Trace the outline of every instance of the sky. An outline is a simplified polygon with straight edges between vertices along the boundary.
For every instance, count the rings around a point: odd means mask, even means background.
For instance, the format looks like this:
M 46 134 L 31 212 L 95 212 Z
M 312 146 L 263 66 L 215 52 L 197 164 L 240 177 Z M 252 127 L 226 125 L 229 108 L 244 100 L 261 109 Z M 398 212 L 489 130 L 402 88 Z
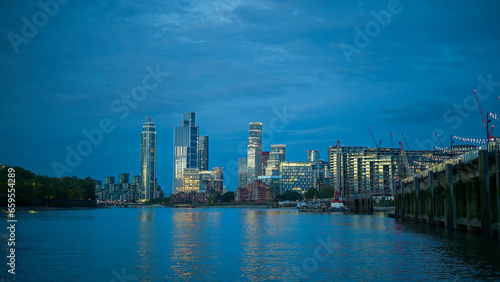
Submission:
M 179 124 L 184 112 L 196 112 L 200 133 L 210 137 L 210 167 L 224 167 L 225 184 L 230 191 L 237 187 L 237 160 L 246 156 L 249 122 L 263 122 L 263 150 L 270 150 L 271 144 L 287 144 L 287 161 L 306 161 L 306 150 L 320 150 L 320 158 L 327 160 L 327 149 L 339 140 L 342 145 L 376 147 L 367 127 L 382 147 L 398 147 L 404 133 L 411 150 L 449 146 L 451 135 L 466 138 L 487 138 L 473 90 L 475 89 L 484 112 L 500 113 L 500 1 L 385 1 L 263 1 L 257 0 L 183 1 L 94 1 L 42 0 L 38 1 L 0 1 L 0 64 L 2 68 L 0 101 L 0 164 L 21 166 L 41 175 L 91 177 L 99 180 L 122 173 L 139 174 L 140 136 L 146 117 L 151 117 L 157 128 L 157 175 L 159 186 L 168 189 L 172 188 L 173 160 L 173 127 Z

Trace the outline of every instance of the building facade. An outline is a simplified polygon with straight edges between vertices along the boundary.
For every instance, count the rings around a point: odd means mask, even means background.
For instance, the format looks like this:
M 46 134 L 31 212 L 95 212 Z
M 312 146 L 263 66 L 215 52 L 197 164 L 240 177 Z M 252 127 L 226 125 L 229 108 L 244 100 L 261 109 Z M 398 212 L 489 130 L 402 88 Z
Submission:
M 183 181 L 183 186 L 182 190 L 178 191 L 179 192 L 189 193 L 192 192 L 199 192 L 200 188 L 200 173 L 198 168 L 185 168 L 183 174 L 184 174 Z
M 174 184 L 173 182 L 174 192 L 179 192 L 184 190 L 184 169 L 189 168 L 195 168 L 199 169 L 198 162 L 199 130 L 200 132 L 199 126 L 196 126 L 196 115 L 193 111 L 188 113 L 184 113 L 183 118 L 178 127 L 174 127 Z M 207 162 L 208 164 L 208 157 Z
M 311 169 L 313 173 L 313 187 L 318 190 L 322 187 L 321 186 L 326 184 L 330 184 L 330 167 L 328 162 L 319 161 L 315 161 L 317 162 L 311 163 Z
M 157 187 L 156 180 L 156 135 L 155 126 L 150 117 L 148 117 L 146 122 L 143 126 L 143 130 L 141 134 L 141 142 L 140 165 L 140 193 L 139 197 L 141 201 L 146 201 L 155 198 L 156 188 Z
M 267 166 L 265 171 L 265 175 L 268 176 L 275 176 L 279 175 L 279 164 L 286 161 L 286 145 L 280 144 L 278 145 L 271 145 L 271 150 L 269 155 L 269 159 L 267 162 Z
M 369 195 L 380 194 L 394 194 L 397 186 L 401 178 L 408 176 L 410 172 L 416 172 L 427 169 L 432 165 L 445 159 L 449 158 L 450 154 L 442 151 L 433 151 L 429 150 L 421 151 L 403 151 L 398 148 L 373 148 L 346 146 L 336 146 L 329 147 L 328 156 L 330 167 L 330 182 L 334 189 L 343 195 L 356 194 L 365 194 Z M 406 159 L 408 162 L 408 169 L 406 166 Z
M 105 180 L 104 185 L 100 185 L 101 181 L 96 181 L 96 197 L 98 201 L 103 202 L 135 202 L 139 199 L 140 191 L 139 181 L 140 177 L 139 175 L 132 176 L 132 183 L 129 182 L 130 178 L 130 173 L 120 173 L 118 179 L 118 183 L 115 182 L 115 177 L 113 176 L 106 177 Z
M 207 136 L 200 136 L 199 141 L 199 148 L 198 155 L 199 161 L 198 160 L 200 172 L 201 171 L 207 171 L 209 167 L 209 137 Z
M 222 189 L 224 188 L 223 183 L 223 168 L 221 167 L 215 167 L 210 171 L 200 171 L 200 186 L 199 191 L 202 192 L 207 192 L 218 193 L 223 194 L 224 190 Z
M 319 157 L 319 151 L 317 150 L 309 150 L 307 151 L 306 152 L 306 162 L 313 163 L 314 163 L 320 160 Z
M 235 202 L 247 202 L 264 203 L 270 200 L 273 200 L 275 196 L 274 191 L 272 191 L 268 185 L 259 180 L 255 180 L 245 188 L 240 188 L 236 189 L 235 194 Z
M 262 123 L 258 122 L 251 122 L 250 125 L 248 142 L 247 149 L 247 185 L 251 183 L 259 177 L 262 173 Z
M 314 186 L 314 175 L 312 169 L 312 164 L 305 162 L 284 162 L 280 164 L 279 173 L 281 177 L 281 192 L 290 191 L 297 191 L 303 193 Z
M 245 158 L 239 158 L 238 161 L 238 187 L 236 188 L 242 188 L 247 186 L 247 159 Z
M 268 151 L 263 151 L 262 154 L 262 171 L 260 175 L 265 175 L 265 171 L 267 166 L 267 163 L 269 159 L 270 152 Z

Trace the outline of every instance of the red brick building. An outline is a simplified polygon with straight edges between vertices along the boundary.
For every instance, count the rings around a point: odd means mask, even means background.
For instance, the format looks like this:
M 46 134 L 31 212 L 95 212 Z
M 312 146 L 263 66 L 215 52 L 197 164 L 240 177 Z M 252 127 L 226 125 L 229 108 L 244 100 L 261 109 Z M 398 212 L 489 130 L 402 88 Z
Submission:
M 269 200 L 273 200 L 275 195 L 268 185 L 259 180 L 255 180 L 249 185 L 245 188 L 240 188 L 236 189 L 235 194 L 235 202 L 249 202 L 264 203 Z

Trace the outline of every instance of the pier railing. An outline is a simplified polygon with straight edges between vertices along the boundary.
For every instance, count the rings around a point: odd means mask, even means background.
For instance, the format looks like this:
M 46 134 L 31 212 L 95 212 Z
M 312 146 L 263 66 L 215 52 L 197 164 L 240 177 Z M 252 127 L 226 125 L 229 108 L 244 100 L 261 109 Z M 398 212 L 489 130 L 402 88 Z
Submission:
M 444 171 L 448 163 L 454 165 L 462 163 L 466 163 L 477 159 L 481 150 L 486 150 L 490 152 L 500 149 L 500 139 L 496 139 L 495 141 L 491 141 L 483 145 L 473 149 L 461 155 L 452 158 L 437 164 L 432 165 L 429 169 L 418 172 L 404 179 L 404 182 L 408 183 L 413 181 L 415 177 L 427 176 L 429 172 L 437 172 Z

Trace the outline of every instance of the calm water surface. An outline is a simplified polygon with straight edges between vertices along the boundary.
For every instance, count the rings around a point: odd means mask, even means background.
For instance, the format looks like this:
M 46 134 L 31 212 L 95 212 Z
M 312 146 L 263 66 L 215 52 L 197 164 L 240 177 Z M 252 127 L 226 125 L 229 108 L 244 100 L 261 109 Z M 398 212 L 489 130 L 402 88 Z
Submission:
M 124 209 L 114 208 L 29 212 L 17 212 L 18 220 L 16 232 L 16 281 L 151 281 L 196 280 L 248 281 L 259 280 L 426 280 L 500 280 L 500 244 L 495 241 L 484 241 L 475 235 L 429 228 L 423 224 L 399 223 L 383 215 L 343 215 L 300 213 L 292 209 L 222 208 L 177 209 L 157 207 Z M 6 232 L 2 232 L 3 259 L 7 254 Z M 11 279 L 4 266 L 0 277 L 5 280 Z M 2 230 L 6 230 L 6 218 L 2 222 Z

